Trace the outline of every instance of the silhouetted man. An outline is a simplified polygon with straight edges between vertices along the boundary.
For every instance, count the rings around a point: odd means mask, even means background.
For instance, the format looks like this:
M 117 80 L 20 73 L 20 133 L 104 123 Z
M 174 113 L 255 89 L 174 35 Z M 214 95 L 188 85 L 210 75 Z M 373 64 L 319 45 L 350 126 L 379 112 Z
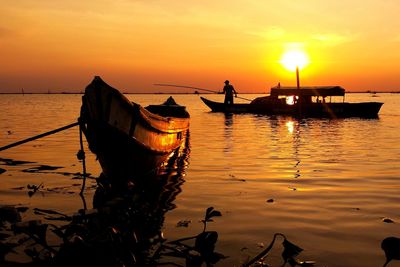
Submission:
M 224 104 L 233 104 L 233 95 L 234 93 L 236 98 L 237 97 L 237 93 L 234 88 L 229 82 L 227 79 L 225 82 L 225 85 L 223 89 L 223 94 L 224 92 L 225 96 Z

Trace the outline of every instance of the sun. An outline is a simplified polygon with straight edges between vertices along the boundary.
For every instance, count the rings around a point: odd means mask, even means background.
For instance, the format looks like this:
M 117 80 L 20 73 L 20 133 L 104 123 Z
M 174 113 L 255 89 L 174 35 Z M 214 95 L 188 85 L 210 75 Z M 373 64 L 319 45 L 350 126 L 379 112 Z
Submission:
M 305 51 L 299 50 L 291 50 L 287 51 L 283 54 L 281 59 L 280 62 L 285 68 L 291 71 L 295 71 L 297 66 L 300 69 L 304 68 L 309 62 L 309 60 L 308 56 Z

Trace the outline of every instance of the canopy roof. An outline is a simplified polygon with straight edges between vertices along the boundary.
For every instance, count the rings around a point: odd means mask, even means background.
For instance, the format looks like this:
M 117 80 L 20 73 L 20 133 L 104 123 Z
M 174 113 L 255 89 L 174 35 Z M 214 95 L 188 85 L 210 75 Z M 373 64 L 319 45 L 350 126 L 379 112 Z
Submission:
M 324 96 L 322 97 L 331 96 L 344 96 L 345 94 L 345 89 L 339 86 L 315 86 L 311 87 L 300 87 L 300 90 L 296 87 L 275 87 L 271 88 L 270 96 L 275 96 L 284 95 L 287 96 L 293 95 L 312 96 Z

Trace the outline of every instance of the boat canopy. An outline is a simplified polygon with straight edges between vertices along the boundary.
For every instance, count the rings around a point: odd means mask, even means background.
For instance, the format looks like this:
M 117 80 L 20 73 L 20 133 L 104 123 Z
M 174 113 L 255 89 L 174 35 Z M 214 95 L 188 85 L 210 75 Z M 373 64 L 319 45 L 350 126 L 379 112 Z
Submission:
M 300 90 L 296 87 L 275 87 L 271 88 L 271 90 L 270 95 L 274 97 L 283 96 L 290 96 L 294 95 L 299 96 L 299 95 L 306 96 L 320 96 L 324 97 L 329 96 L 344 96 L 345 94 L 345 89 L 339 86 L 316 86 L 312 87 L 300 87 Z

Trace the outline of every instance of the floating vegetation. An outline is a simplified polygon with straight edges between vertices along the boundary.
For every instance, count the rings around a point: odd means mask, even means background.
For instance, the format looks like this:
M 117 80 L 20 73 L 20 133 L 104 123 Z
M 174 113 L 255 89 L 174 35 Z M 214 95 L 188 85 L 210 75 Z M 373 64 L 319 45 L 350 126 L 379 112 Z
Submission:
M 15 223 L 21 221 L 21 217 L 20 212 L 16 207 L 10 206 L 6 206 L 2 205 L 1 207 L 0 205 L 0 225 L 2 225 L 5 223 L 3 222 Z
M 0 263 L 9 266 L 18 264 L 6 260 L 6 255 L 14 251 L 18 247 L 22 248 L 26 256 L 32 259 L 31 263 L 23 266 L 70 266 L 74 265 L 103 266 L 144 266 L 160 264 L 164 259 L 177 258 L 184 259 L 186 266 L 199 266 L 204 262 L 209 266 L 226 257 L 214 251 L 218 236 L 217 232 L 206 230 L 207 223 L 211 222 L 213 217 L 220 216 L 220 212 L 211 208 L 207 209 L 203 222 L 205 226 L 204 230 L 198 235 L 171 241 L 164 239 L 159 228 L 160 224 L 155 225 L 153 220 L 160 220 L 151 216 L 144 217 L 144 221 L 137 221 L 140 211 L 133 207 L 127 207 L 126 197 L 111 199 L 105 206 L 90 210 L 80 210 L 77 214 L 70 216 L 51 210 L 34 208 L 35 214 L 49 216 L 44 219 L 56 219 L 70 222 L 62 227 L 36 220 L 21 222 L 20 212 L 16 207 L 0 207 L 1 222 L 0 249 Z M 48 243 L 49 235 L 55 235 L 59 241 L 57 245 L 52 245 Z M 15 242 L 8 242 L 8 239 L 18 240 Z
M 46 220 L 51 220 L 68 221 L 72 221 L 72 216 L 69 216 L 59 212 L 47 209 L 43 209 L 35 208 L 33 210 L 36 215 L 43 215 Z
M 392 237 L 388 237 L 384 239 L 381 244 L 381 248 L 384 250 L 386 258 L 386 262 L 384 263 L 383 267 L 387 266 L 387 265 L 390 261 L 394 259 L 396 260 L 400 260 L 400 238 Z
M 204 227 L 203 231 L 205 231 L 206 227 L 208 222 L 213 222 L 212 217 L 222 216 L 221 212 L 214 209 L 213 207 L 208 207 L 210 208 L 207 208 L 204 219 L 200 221 L 203 223 Z
M 21 171 L 24 172 L 28 172 L 35 173 L 45 171 L 49 171 L 56 170 L 64 167 L 55 166 L 43 165 L 38 165 L 40 166 L 29 168 Z
M 16 208 L 7 206 L 0 210 L 0 265 L 18 267 L 19 263 L 10 261 L 7 254 L 18 252 L 22 256 L 30 258 L 32 262 L 20 264 L 27 266 L 148 266 L 168 264 L 173 261 L 175 266 L 200 266 L 203 262 L 209 266 L 226 257 L 214 251 L 218 238 L 218 233 L 213 231 L 207 231 L 207 226 L 215 217 L 222 216 L 220 212 L 211 207 L 206 210 L 204 217 L 201 221 L 203 228 L 202 232 L 197 235 L 174 240 L 166 240 L 163 236 L 162 230 L 165 213 L 175 207 L 173 202 L 177 194 L 181 192 L 180 186 L 183 182 L 183 171 L 175 169 L 171 172 L 166 172 L 153 181 L 143 184 L 129 183 L 123 187 L 109 183 L 102 177 L 98 178 L 98 184 L 93 200 L 93 209 L 81 209 L 75 214 L 64 214 L 55 210 L 36 208 L 30 209 L 34 215 L 44 220 L 35 219 L 21 222 L 20 211 Z M 30 195 L 47 190 L 41 185 L 28 185 Z M 181 222 L 188 225 L 191 221 Z M 182 265 L 177 264 L 182 261 Z
M 11 188 L 13 190 L 22 190 L 26 188 L 26 186 L 21 186 L 17 187 Z
M 231 179 L 232 180 L 243 182 L 246 182 L 246 180 L 241 178 L 237 178 L 235 175 L 231 174 L 229 174 L 229 176 Z
M 284 266 L 288 263 L 291 267 L 300 266 L 314 266 L 316 262 L 314 261 L 301 261 L 296 258 L 303 250 L 303 249 L 292 243 L 287 239 L 285 235 L 280 233 L 276 233 L 273 238 L 270 244 L 263 251 L 253 258 L 248 260 L 247 262 L 242 265 L 242 267 L 259 266 L 270 266 L 267 261 L 267 256 L 273 247 L 277 237 L 281 237 L 284 239 L 282 243 L 283 248 L 282 257 L 284 262 L 282 266 Z
M 182 170 L 170 169 L 155 180 L 144 184 L 128 183 L 122 187 L 111 184 L 103 177 L 98 178 L 98 183 L 93 200 L 93 209 L 82 209 L 74 214 L 67 214 L 51 209 L 5 206 L 0 206 L 0 266 L 146 266 L 212 266 L 228 257 L 217 251 L 219 233 L 207 229 L 210 223 L 223 214 L 213 207 L 207 208 L 201 222 L 203 227 L 198 234 L 173 240 L 165 239 L 162 230 L 166 212 L 175 208 L 173 201 L 181 191 L 180 187 L 184 181 Z M 246 262 L 243 266 L 268 266 L 268 254 L 272 248 L 277 237 L 284 238 L 282 257 L 285 265 L 296 266 L 314 266 L 314 261 L 301 261 L 296 258 L 303 250 L 287 240 L 283 234 L 277 233 L 269 246 L 259 243 L 263 251 Z M 42 184 L 13 188 L 17 190 L 28 189 L 29 197 L 38 192 L 62 192 L 81 185 L 77 183 L 67 187 L 46 188 Z M 53 172 L 61 167 L 42 165 L 24 170 L 28 172 L 57 173 L 66 175 L 70 173 Z M 32 261 L 26 263 L 12 262 L 10 256 L 16 253 Z M 39 218 L 22 221 L 21 213 L 28 211 Z M 182 220 L 177 223 L 176 227 L 189 227 L 193 220 Z M 272 198 L 265 201 L 269 203 L 275 202 Z M 81 174 L 75 172 L 74 177 Z M 242 250 L 248 250 L 245 246 Z
M 39 184 L 38 186 L 34 185 L 32 185 L 28 184 L 27 187 L 29 189 L 28 193 L 29 197 L 31 197 L 38 191 L 39 191 L 40 188 L 44 188 L 43 183 Z
M 385 223 L 395 223 L 392 219 L 388 218 L 384 218 L 381 220 Z
M 35 164 L 36 162 L 17 160 L 10 159 L 4 158 L 0 158 L 0 165 L 14 166 L 30 164 L 31 166 L 31 167 L 24 169 L 18 171 L 29 173 L 53 174 L 67 176 L 72 176 L 72 179 L 83 179 L 83 174 L 80 172 L 66 172 L 56 171 L 65 167 L 60 166 L 42 165 L 32 166 L 32 164 Z M 86 173 L 86 178 L 94 179 L 98 178 L 91 175 L 91 173 Z M 0 174 L 1 174 L 7 171 L 6 170 L 1 168 L 0 169 Z
M 4 165 L 13 166 L 21 165 L 25 164 L 36 163 L 34 162 L 26 161 L 16 160 L 4 158 L 0 158 L 0 164 Z
M 182 220 L 178 222 L 176 226 L 179 227 L 188 227 L 189 225 L 192 221 L 190 220 Z

